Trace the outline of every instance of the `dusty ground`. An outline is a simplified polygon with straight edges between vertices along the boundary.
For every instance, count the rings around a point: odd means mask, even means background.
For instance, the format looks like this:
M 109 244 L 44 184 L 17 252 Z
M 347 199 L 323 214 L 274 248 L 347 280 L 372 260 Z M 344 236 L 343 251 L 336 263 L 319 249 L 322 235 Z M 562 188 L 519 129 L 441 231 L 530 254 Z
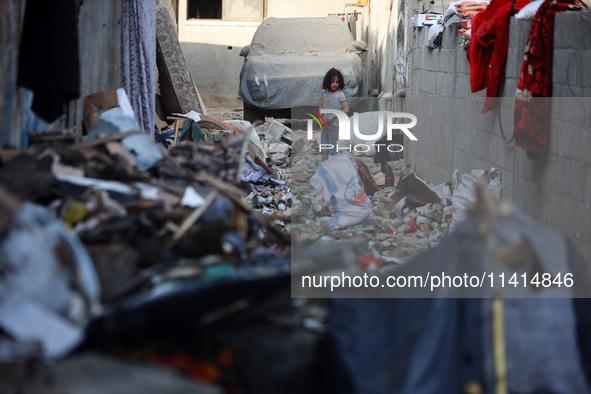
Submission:
M 219 120 L 239 120 L 243 119 L 243 107 L 230 108 L 224 107 L 219 108 L 207 108 L 207 116 L 215 118 Z
M 241 107 L 232 108 L 228 107 L 219 107 L 217 108 L 207 108 L 207 116 L 215 118 L 219 120 L 243 120 L 243 108 Z M 280 122 L 287 125 L 288 127 L 291 126 L 291 119 L 274 119 Z M 271 122 L 274 118 L 269 117 L 265 118 L 265 122 Z

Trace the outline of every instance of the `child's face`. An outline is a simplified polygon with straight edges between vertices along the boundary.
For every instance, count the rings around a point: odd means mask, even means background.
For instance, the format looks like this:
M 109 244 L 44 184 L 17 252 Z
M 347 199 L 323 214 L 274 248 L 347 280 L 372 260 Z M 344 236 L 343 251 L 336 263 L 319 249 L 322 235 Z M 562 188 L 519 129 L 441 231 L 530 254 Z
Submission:
M 339 80 L 337 76 L 333 76 L 331 82 L 330 86 L 330 90 L 331 92 L 335 92 L 338 90 L 339 86 Z

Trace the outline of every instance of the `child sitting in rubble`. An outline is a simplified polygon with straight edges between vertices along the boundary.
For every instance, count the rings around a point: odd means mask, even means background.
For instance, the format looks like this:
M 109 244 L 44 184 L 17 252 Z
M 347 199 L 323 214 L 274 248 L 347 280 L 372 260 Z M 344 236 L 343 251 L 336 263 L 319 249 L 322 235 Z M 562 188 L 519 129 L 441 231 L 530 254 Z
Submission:
M 320 110 L 325 109 L 333 109 L 340 110 L 345 113 L 349 113 L 349 107 L 343 92 L 345 86 L 343 76 L 341 72 L 335 68 L 331 68 L 324 77 L 322 86 Z M 333 145 L 331 149 L 321 149 L 322 161 L 327 160 L 329 156 L 337 155 L 338 126 L 338 117 L 334 114 L 330 114 L 325 118 L 327 123 L 328 130 L 321 130 L 321 144 Z

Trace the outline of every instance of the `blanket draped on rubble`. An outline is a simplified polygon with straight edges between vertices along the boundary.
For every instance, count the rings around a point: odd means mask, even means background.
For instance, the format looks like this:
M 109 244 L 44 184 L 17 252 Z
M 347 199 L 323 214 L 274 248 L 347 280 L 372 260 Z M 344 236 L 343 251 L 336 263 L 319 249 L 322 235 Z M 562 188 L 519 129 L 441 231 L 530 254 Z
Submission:
M 155 108 L 156 64 L 156 31 L 155 0 L 131 0 L 122 2 L 121 30 L 122 28 L 121 45 L 122 54 L 121 59 L 121 71 L 122 85 L 128 94 L 139 124 L 154 139 Z
M 474 293 L 452 292 L 435 297 L 413 299 L 419 292 L 407 287 L 409 297 L 391 299 L 331 298 L 329 326 L 335 342 L 334 355 L 341 373 L 339 392 L 345 393 L 435 394 L 444 393 L 495 393 L 500 380 L 504 380 L 509 393 L 590 393 L 588 381 L 591 374 L 591 323 L 590 302 L 589 295 L 589 281 L 582 279 L 571 290 L 570 297 L 556 298 L 556 288 L 537 289 L 533 287 L 517 288 L 515 293 L 508 293 L 508 288 L 503 288 L 504 341 L 499 343 L 494 331 L 494 299 L 473 297 Z M 517 210 L 511 217 L 499 220 L 488 235 L 495 246 L 501 240 L 527 239 L 533 249 L 533 255 L 522 261 L 524 273 L 528 270 L 527 264 L 539 264 L 545 272 L 572 272 L 575 278 L 588 278 L 586 263 L 569 241 L 540 228 Z M 493 263 L 493 253 L 479 235 L 474 218 L 468 218 L 438 246 L 419 255 L 401 268 L 415 271 L 397 271 L 401 274 L 432 271 L 436 265 L 450 276 L 454 272 L 467 272 L 472 268 L 489 269 Z M 502 377 L 495 375 L 496 351 L 500 345 L 505 349 L 503 364 L 506 375 Z M 463 294 L 464 298 L 452 298 Z
M 470 75 L 471 91 L 475 92 L 486 89 L 486 99 L 482 113 L 487 112 L 495 108 L 501 87 L 501 81 L 505 66 L 508 49 L 509 35 L 509 17 L 512 10 L 512 0 L 492 0 L 486 9 L 476 14 L 472 20 L 472 39 L 467 54 L 470 65 Z M 530 0 L 515 0 L 514 7 L 520 8 L 527 4 Z
M 77 15 L 76 0 L 60 1 L 38 0 L 29 0 L 26 5 L 19 57 L 18 84 L 29 89 L 35 93 L 31 109 L 44 121 L 52 122 L 63 115 L 65 105 L 80 96 L 80 68 L 78 42 Z
M 552 94 L 552 71 L 554 28 L 555 14 L 565 11 L 577 11 L 587 8 L 581 0 L 547 0 L 540 6 L 531 25 L 517 87 L 514 114 L 514 134 L 517 145 L 528 150 L 528 158 L 535 154 L 547 154 L 550 122 L 550 98 Z

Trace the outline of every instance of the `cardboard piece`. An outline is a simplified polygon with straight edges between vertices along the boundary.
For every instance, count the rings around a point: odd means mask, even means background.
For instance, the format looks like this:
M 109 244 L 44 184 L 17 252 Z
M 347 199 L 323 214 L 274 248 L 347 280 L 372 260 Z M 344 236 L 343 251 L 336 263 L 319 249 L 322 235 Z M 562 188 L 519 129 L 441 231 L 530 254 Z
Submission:
M 429 203 L 440 203 L 440 197 L 423 181 L 412 173 L 400 179 L 396 186 L 397 192 L 391 197 L 395 205 L 403 198 L 406 197 L 406 206 L 413 205 L 412 208 L 425 205 Z
M 168 123 L 159 118 L 157 111 L 156 113 L 155 116 L 155 122 L 156 126 L 159 131 L 162 131 L 168 127 Z
M 92 127 L 98 120 L 100 115 L 103 111 L 117 107 L 120 107 L 123 115 L 136 119 L 132 108 L 126 93 L 122 87 L 118 89 L 112 89 L 99 92 L 89 95 L 84 98 L 84 117 L 83 121 L 86 129 L 90 131 Z
M 98 121 L 99 115 L 101 111 L 118 106 L 118 101 L 116 91 L 115 89 L 111 89 L 86 96 L 84 99 L 84 123 L 87 130 L 90 130 L 96 121 Z

